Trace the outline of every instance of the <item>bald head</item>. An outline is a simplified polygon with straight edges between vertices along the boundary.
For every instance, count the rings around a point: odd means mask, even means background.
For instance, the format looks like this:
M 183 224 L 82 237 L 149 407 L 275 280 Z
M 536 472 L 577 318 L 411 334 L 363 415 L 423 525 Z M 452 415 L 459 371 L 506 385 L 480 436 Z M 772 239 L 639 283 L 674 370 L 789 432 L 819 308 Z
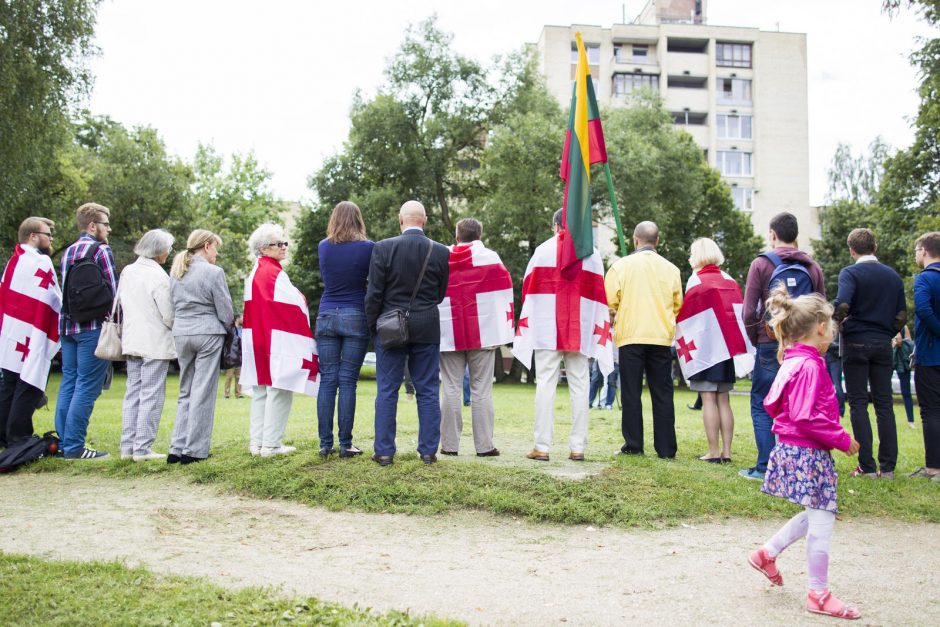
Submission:
M 420 202 L 413 200 L 409 200 L 402 205 L 399 214 L 400 225 L 402 230 L 413 227 L 423 227 L 427 220 L 426 210 Z
M 633 236 L 636 247 L 647 246 L 657 246 L 659 238 L 659 230 L 657 225 L 651 221 L 643 221 L 636 225 Z

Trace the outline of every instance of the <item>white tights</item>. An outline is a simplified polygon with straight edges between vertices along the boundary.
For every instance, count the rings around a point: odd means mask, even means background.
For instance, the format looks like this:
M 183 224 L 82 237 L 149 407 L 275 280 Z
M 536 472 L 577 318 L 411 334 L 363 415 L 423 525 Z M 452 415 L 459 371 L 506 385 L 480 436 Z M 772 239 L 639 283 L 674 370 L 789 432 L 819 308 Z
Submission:
M 804 511 L 791 518 L 764 546 L 770 556 L 774 558 L 799 539 L 805 536 L 807 540 L 806 548 L 810 588 L 818 592 L 828 590 L 828 576 L 829 548 L 835 520 L 835 513 L 807 507 Z

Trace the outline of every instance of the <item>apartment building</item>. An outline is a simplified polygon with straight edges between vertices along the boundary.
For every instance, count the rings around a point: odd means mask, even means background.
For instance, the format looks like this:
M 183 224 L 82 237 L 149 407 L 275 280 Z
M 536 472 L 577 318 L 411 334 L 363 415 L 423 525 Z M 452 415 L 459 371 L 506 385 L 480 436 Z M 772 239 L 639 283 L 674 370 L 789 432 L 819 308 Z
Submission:
M 789 211 L 800 219 L 803 246 L 818 229 L 818 216 L 809 206 L 808 125 L 806 35 L 799 33 L 769 32 L 753 28 L 707 24 L 704 0 L 650 0 L 636 19 L 630 24 L 614 24 L 609 28 L 588 25 L 544 26 L 537 46 L 538 58 L 550 92 L 567 108 L 577 61 L 574 33 L 582 33 L 599 106 L 604 107 L 628 106 L 635 91 L 644 88 L 659 92 L 676 125 L 689 133 L 703 150 L 709 164 L 717 168 L 730 187 L 736 206 L 750 215 L 756 232 L 766 237 L 770 218 L 778 212 Z

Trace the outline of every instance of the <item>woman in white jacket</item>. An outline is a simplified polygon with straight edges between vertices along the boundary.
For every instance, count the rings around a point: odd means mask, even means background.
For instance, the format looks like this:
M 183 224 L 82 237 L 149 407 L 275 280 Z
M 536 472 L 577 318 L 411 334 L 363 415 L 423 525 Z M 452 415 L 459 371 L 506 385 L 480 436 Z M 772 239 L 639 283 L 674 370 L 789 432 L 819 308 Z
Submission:
M 120 446 L 122 459 L 138 461 L 165 459 L 167 455 L 153 452 L 151 448 L 156 436 L 165 399 L 165 386 L 170 361 L 177 357 L 172 332 L 174 310 L 170 297 L 169 276 L 162 266 L 169 256 L 174 239 L 166 230 L 157 229 L 145 232 L 133 250 L 139 258 L 121 272 L 117 294 L 123 314 L 122 347 L 127 367 L 127 384 L 123 407 L 123 426 Z

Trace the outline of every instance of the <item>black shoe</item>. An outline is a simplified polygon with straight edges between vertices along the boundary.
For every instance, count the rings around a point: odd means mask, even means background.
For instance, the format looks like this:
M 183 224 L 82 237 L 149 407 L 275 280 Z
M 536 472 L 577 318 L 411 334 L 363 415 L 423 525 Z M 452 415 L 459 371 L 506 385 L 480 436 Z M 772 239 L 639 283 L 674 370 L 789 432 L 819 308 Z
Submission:
M 499 449 L 495 448 L 492 450 L 480 453 L 476 453 L 476 457 L 493 457 L 501 455 Z
M 437 462 L 437 457 L 434 453 L 429 455 L 420 455 L 421 460 L 424 464 L 429 465 Z
M 390 466 L 393 462 L 393 456 L 387 456 L 376 454 L 372 454 L 371 460 L 377 463 L 381 466 Z
M 335 452 L 335 449 L 332 447 L 321 447 L 318 454 L 322 458 L 328 458 L 331 454 Z
M 166 459 L 166 463 L 169 464 L 176 464 L 181 462 L 181 457 L 178 455 L 173 454 L 169 454 Z
M 203 458 L 195 457 L 187 455 L 181 455 L 178 462 L 182 465 L 187 465 L 204 461 L 208 458 Z
M 711 457 L 701 456 L 696 459 L 709 463 L 718 464 L 722 463 L 722 457 Z
M 616 454 L 619 455 L 628 455 L 641 456 L 645 453 L 641 450 L 632 449 L 624 447 L 619 450 Z
M 439 454 L 450 456 L 458 456 L 458 452 L 456 451 L 448 451 L 441 449 Z
M 341 458 L 350 458 L 364 454 L 362 450 L 352 445 L 346 448 L 340 447 L 339 456 Z
M 688 405 L 687 403 L 687 408 L 694 411 L 701 411 L 701 407 L 693 403 L 689 403 Z

